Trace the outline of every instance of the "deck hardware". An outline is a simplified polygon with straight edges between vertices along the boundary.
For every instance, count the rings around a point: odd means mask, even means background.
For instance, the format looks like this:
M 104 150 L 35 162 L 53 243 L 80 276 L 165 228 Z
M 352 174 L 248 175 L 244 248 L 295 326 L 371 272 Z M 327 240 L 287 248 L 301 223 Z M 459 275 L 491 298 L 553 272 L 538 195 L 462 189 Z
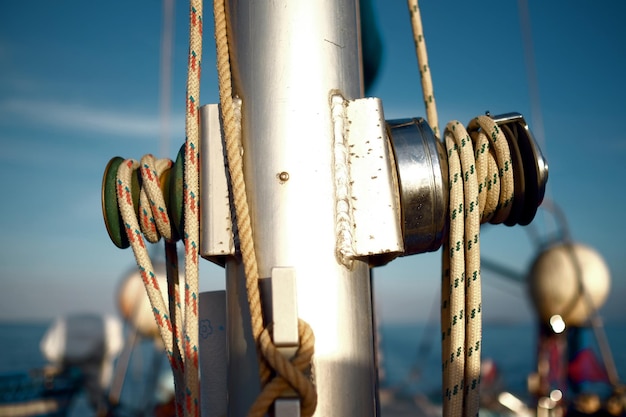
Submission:
M 342 204 L 336 206 L 345 208 L 345 213 L 337 213 L 338 219 L 342 217 L 348 230 L 337 238 L 351 241 L 338 244 L 337 250 L 345 252 L 342 257 L 368 259 L 369 265 L 380 265 L 390 261 L 404 252 L 400 222 L 400 203 L 397 191 L 397 181 L 392 152 L 387 139 L 383 109 L 381 100 L 377 98 L 366 98 L 351 100 L 345 100 L 337 94 L 333 99 L 334 106 L 335 141 L 335 183 L 344 188 L 342 199 Z
M 274 344 L 285 358 L 291 359 L 297 352 L 299 345 L 297 300 L 296 278 L 294 268 L 284 267 L 273 267 L 271 274 L 271 306 L 272 338 Z M 295 393 L 291 390 L 275 401 L 274 410 L 276 417 L 300 417 L 300 400 L 294 397 Z
M 401 220 L 404 243 L 404 255 L 408 255 L 439 250 L 446 233 L 448 220 L 448 172 L 447 159 L 441 142 L 434 135 L 427 122 L 420 118 L 387 121 L 387 131 L 394 153 L 401 204 Z M 508 113 L 498 116 L 491 116 L 503 132 L 509 145 L 514 173 L 515 190 L 512 211 L 503 223 L 509 226 L 529 224 L 535 216 L 538 207 L 543 200 L 548 174 L 548 166 L 523 117 L 518 113 Z
M 543 200 L 548 176 L 548 165 L 529 128 L 523 116 L 518 113 L 508 113 L 492 117 L 502 130 L 512 150 L 514 173 L 517 177 L 515 184 L 516 191 L 511 216 L 505 221 L 506 225 L 511 226 L 516 224 L 527 225 L 533 220 L 539 206 Z M 514 162 L 517 156 L 518 163 Z
M 122 226 L 123 222 L 118 207 L 116 189 L 116 181 L 117 169 L 124 159 L 118 156 L 111 159 L 106 166 L 103 176 L 101 195 L 101 200 L 104 220 L 107 231 L 112 242 L 120 249 L 124 249 L 130 246 L 127 236 Z M 139 196 L 137 192 L 135 201 L 135 207 L 138 207 L 138 200 Z
M 119 210 L 116 188 L 117 184 L 117 172 L 120 165 L 124 162 L 124 158 L 117 156 L 109 161 L 105 169 L 103 176 L 101 194 L 101 200 L 104 222 L 110 238 L 118 248 L 124 249 L 130 246 Z M 176 160 L 171 168 L 167 169 L 160 175 L 159 180 L 160 187 L 167 205 L 168 216 L 171 220 L 173 233 L 172 240 L 176 241 L 183 233 L 183 176 L 184 144 L 180 149 Z M 139 169 L 133 172 L 131 195 L 137 216 L 139 212 L 139 199 L 141 179 Z
M 200 121 L 201 139 L 200 144 L 202 156 L 201 161 L 201 173 L 200 190 L 202 197 L 201 213 L 200 252 L 201 256 L 219 265 L 224 266 L 225 258 L 235 253 L 227 172 L 223 143 L 223 133 L 221 128 L 219 104 L 211 104 L 200 107 Z M 236 104 L 241 105 L 240 99 Z M 240 107 L 236 110 L 240 111 Z
M 427 122 L 421 118 L 414 118 L 387 121 L 387 131 L 394 154 L 396 165 L 401 206 L 401 220 L 404 242 L 404 255 L 408 255 L 436 251 L 442 244 L 447 226 L 448 196 L 448 167 L 443 144 L 436 138 Z
M 295 398 L 283 398 L 276 400 L 274 407 L 274 417 L 300 417 L 300 401 Z

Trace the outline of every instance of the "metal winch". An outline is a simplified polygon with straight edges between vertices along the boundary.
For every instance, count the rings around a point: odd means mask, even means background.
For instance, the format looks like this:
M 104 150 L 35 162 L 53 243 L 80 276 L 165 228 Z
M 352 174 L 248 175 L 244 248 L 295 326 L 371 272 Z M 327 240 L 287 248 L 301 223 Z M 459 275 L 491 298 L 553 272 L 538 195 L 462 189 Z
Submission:
M 437 251 L 441 246 L 445 237 L 448 223 L 448 165 L 444 146 L 423 118 L 388 120 L 381 124 L 382 108 L 378 99 L 361 99 L 348 102 L 346 119 L 352 130 L 346 133 L 350 182 L 351 216 L 354 220 L 352 228 L 362 230 L 368 237 L 359 236 L 359 231 L 353 231 L 353 257 L 369 257 L 372 265 L 384 264 L 395 257 Z M 202 192 L 210 197 L 203 206 L 202 215 L 203 232 L 201 252 L 203 256 L 222 265 L 226 256 L 234 254 L 227 181 L 223 160 L 222 140 L 211 140 L 217 135 L 221 135 L 218 105 L 207 105 L 202 108 L 203 150 L 208 156 L 204 158 Z M 522 115 L 514 112 L 492 117 L 506 137 L 511 153 L 515 185 L 515 194 L 510 213 L 503 223 L 508 226 L 530 224 L 543 199 L 548 175 L 548 166 Z M 127 247 L 128 243 L 117 210 L 115 191 L 115 172 L 123 158 L 115 157 L 109 162 L 103 180 L 103 209 L 106 226 L 113 242 L 120 247 Z M 182 230 L 182 181 L 183 159 L 181 152 L 171 170 L 163 174 L 163 190 L 170 203 L 168 210 L 177 228 Z M 386 181 L 371 181 L 383 171 Z M 364 134 L 379 140 L 375 146 L 373 140 L 362 140 Z M 356 152 L 357 141 L 365 146 L 362 152 Z M 368 201 L 355 209 L 356 201 Z M 358 229 L 358 225 L 366 222 L 369 226 Z M 139 190 L 137 186 L 135 195 L 137 201 Z
M 447 234 L 449 211 L 448 158 L 442 142 L 436 138 L 427 122 L 421 118 L 385 121 L 381 101 L 375 98 L 348 100 L 337 94 L 331 97 L 330 114 L 333 141 L 325 148 L 333 155 L 322 166 L 314 164 L 304 168 L 289 162 L 272 160 L 276 153 L 267 152 L 261 160 L 274 166 L 264 174 L 266 182 L 257 184 L 258 196 L 271 196 L 275 201 L 270 206 L 288 220 L 278 229 L 259 223 L 261 231 L 274 233 L 283 240 L 288 233 L 301 237 L 292 228 L 315 232 L 304 220 L 318 220 L 319 211 L 300 202 L 308 198 L 317 199 L 315 204 L 335 213 L 324 220 L 325 242 L 334 245 L 335 259 L 327 259 L 327 263 L 314 263 L 310 270 L 304 266 L 293 267 L 290 260 L 275 264 L 263 276 L 261 287 L 274 328 L 273 338 L 277 345 L 284 342 L 281 331 L 297 341 L 297 318 L 304 316 L 347 331 L 360 318 L 360 327 L 372 325 L 361 309 L 370 309 L 361 300 L 370 300 L 369 277 L 363 273 L 370 266 L 384 265 L 396 257 L 435 251 L 441 247 Z M 201 222 L 200 253 L 204 258 L 226 267 L 226 292 L 214 296 L 220 319 L 230 330 L 228 344 L 221 340 L 217 360 L 222 361 L 238 352 L 227 372 L 225 367 L 215 377 L 237 381 L 238 392 L 228 408 L 251 402 L 258 388 L 237 363 L 244 361 L 253 369 L 257 356 L 243 347 L 253 343 L 242 324 L 241 308 L 244 291 L 238 274 L 230 192 L 224 153 L 219 105 L 213 104 L 201 107 Z M 510 148 L 515 190 L 508 217 L 500 221 L 509 226 L 530 224 L 544 196 L 549 168 L 522 116 L 512 113 L 492 118 L 504 134 Z M 118 157 L 111 160 L 104 173 L 102 194 L 104 218 L 110 237 L 117 246 L 123 248 L 129 245 L 117 206 L 116 183 L 117 168 L 125 161 Z M 183 234 L 183 154 L 182 149 L 175 163 L 160 176 L 160 183 L 176 235 Z M 319 304 L 310 302 L 309 294 L 319 288 L 321 298 L 337 279 L 327 272 L 306 276 L 321 266 L 337 269 L 346 287 L 340 302 L 328 313 L 319 311 Z M 370 392 L 374 374 L 354 372 L 347 374 L 340 369 L 335 379 L 345 378 L 363 392 Z M 287 396 L 275 402 L 280 415 L 293 415 L 299 408 L 298 399 Z M 371 346 L 369 333 L 365 334 L 362 341 L 356 341 L 344 349 L 372 358 L 361 351 L 361 346 Z M 315 337 L 326 338 L 317 347 L 335 346 L 337 330 L 325 335 L 321 329 Z M 333 362 L 327 354 L 316 357 L 316 367 L 326 366 L 335 373 Z M 136 204 L 142 180 L 139 173 L 134 172 L 132 198 Z M 316 175 L 323 175 L 328 185 L 318 187 Z M 228 407 L 219 400 L 209 400 L 221 410 Z M 233 415 L 243 415 L 247 408 L 242 406 Z M 360 279 L 343 279 L 350 274 L 359 275 Z M 337 320 L 347 314 L 352 315 L 337 325 Z M 309 190 L 313 185 L 319 188 L 316 193 Z M 277 258 L 290 251 L 287 247 Z M 291 205 L 298 206 L 299 210 L 290 210 Z M 287 351 L 297 345 L 290 342 Z M 314 249 L 306 253 L 315 256 Z
M 441 247 L 446 233 L 448 213 L 448 169 L 446 153 L 443 143 L 437 139 L 427 122 L 421 118 L 391 120 L 386 122 L 388 136 L 394 152 L 401 204 L 401 220 L 404 244 L 404 255 L 436 251 Z M 503 222 L 507 225 L 529 225 L 543 199 L 548 175 L 548 166 L 522 115 L 515 113 L 509 113 L 492 117 L 506 137 L 511 153 L 515 185 L 514 201 L 509 215 Z

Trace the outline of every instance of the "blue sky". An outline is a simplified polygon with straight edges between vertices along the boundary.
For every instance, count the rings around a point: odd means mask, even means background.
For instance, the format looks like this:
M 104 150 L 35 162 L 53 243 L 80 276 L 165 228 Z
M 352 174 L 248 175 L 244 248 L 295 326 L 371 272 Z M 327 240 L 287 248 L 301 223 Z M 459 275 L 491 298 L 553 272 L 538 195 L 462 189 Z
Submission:
M 76 0 L 53 2 L 38 0 L 31 2 L 3 2 L 0 6 L 0 177 L 4 179 L 0 215 L 0 320 L 46 319 L 76 311 L 115 312 L 115 293 L 123 275 L 134 269 L 133 253 L 115 248 L 105 231 L 100 208 L 101 176 L 108 160 L 115 155 L 138 158 L 147 153 L 161 154 L 159 69 L 162 16 L 160 1 L 83 3 Z M 621 168 L 626 155 L 626 135 L 621 127 L 626 91 L 626 27 L 620 22 L 626 11 L 623 2 L 605 2 L 601 6 L 580 1 L 532 2 L 530 9 L 539 92 L 544 128 L 544 150 L 551 168 L 547 195 L 564 209 L 574 238 L 599 250 L 612 271 L 612 292 L 603 311 L 609 319 L 619 319 L 624 311 L 621 301 L 626 297 L 626 256 L 621 234 L 626 232 L 624 187 Z M 522 113 L 534 128 L 517 2 L 492 0 L 480 2 L 422 2 L 422 14 L 441 125 L 454 118 L 465 123 L 488 110 L 493 114 L 515 111 Z M 374 3 L 385 48 L 381 73 L 370 95 L 382 98 L 387 118 L 424 115 L 415 55 L 405 1 L 378 0 Z M 383 321 L 425 321 L 429 316 L 433 299 L 438 297 L 439 257 L 438 253 L 400 259 L 376 271 L 377 304 Z M 171 115 L 171 138 L 167 155 L 172 158 L 184 139 L 183 117 L 187 43 L 187 2 L 178 2 L 176 9 Z M 499 226 L 482 230 L 483 255 L 523 273 L 536 252 L 524 229 Z M 523 287 L 484 272 L 485 319 L 529 320 L 532 316 Z M 201 103 L 217 103 L 211 5 L 205 4 L 205 43 Z M 221 270 L 204 261 L 201 268 L 203 289 L 224 287 Z M 541 233 L 551 224 L 541 216 L 536 225 Z

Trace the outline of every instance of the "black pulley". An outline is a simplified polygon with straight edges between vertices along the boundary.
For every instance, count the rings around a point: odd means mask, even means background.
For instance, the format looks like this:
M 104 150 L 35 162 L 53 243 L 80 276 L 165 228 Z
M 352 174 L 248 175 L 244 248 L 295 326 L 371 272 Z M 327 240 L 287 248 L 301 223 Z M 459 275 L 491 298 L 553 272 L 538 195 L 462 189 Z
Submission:
M 515 185 L 516 189 L 511 214 L 504 224 L 511 226 L 517 224 L 524 226 L 529 224 L 534 218 L 538 208 L 543 200 L 548 176 L 548 166 L 540 149 L 537 145 L 522 115 L 518 113 L 509 113 L 492 117 L 502 130 L 510 147 L 514 171 Z M 521 195 L 518 195 L 518 181 L 521 188 Z

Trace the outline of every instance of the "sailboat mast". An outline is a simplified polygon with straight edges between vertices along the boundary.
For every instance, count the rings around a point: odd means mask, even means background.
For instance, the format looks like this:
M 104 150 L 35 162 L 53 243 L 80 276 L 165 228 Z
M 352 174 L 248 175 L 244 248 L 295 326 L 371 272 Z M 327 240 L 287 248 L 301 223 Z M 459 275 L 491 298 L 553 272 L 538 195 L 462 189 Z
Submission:
M 290 267 L 296 276 L 297 314 L 310 324 L 315 334 L 315 351 L 313 373 L 318 392 L 317 416 L 373 416 L 376 411 L 376 375 L 370 281 L 368 263 L 355 259 L 349 267 L 339 261 L 337 254 L 335 175 L 331 97 L 338 93 L 346 99 L 360 98 L 363 93 L 358 0 L 326 0 L 303 2 L 279 0 L 270 2 L 229 1 L 229 29 L 234 92 L 243 100 L 242 117 L 244 172 L 260 276 L 263 280 L 271 276 L 273 267 Z M 249 375 L 257 369 L 254 342 L 250 333 L 242 265 L 232 258 L 226 264 L 229 330 L 229 411 L 231 416 L 244 416 L 259 392 L 258 378 Z M 269 308 L 269 292 L 262 291 L 265 310 Z

